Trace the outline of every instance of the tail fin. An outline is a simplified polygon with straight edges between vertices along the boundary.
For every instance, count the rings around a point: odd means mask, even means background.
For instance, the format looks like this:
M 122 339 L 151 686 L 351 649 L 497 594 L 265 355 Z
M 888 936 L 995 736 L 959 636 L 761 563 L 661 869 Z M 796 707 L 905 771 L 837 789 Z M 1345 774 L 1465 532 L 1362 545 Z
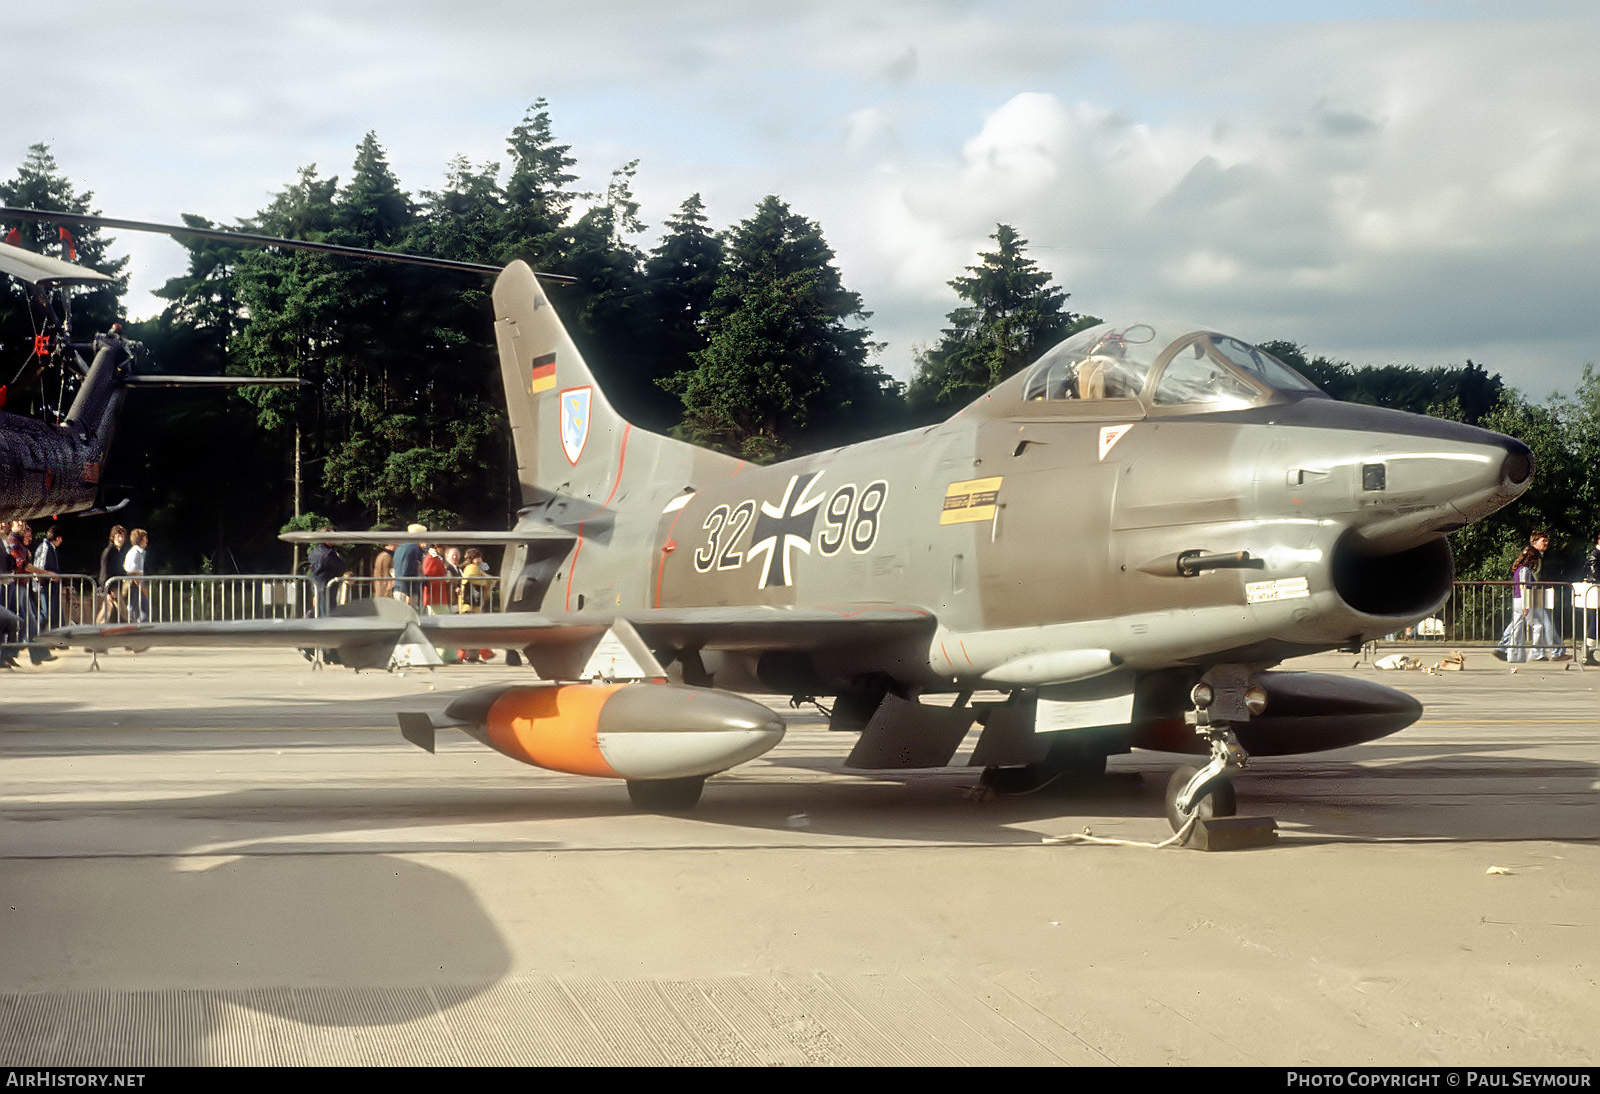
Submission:
M 493 290 L 499 358 L 525 506 L 540 504 L 557 495 L 588 500 L 589 510 L 621 506 L 633 493 L 696 489 L 704 480 L 735 473 L 743 461 L 637 428 L 616 412 L 580 354 L 532 270 L 519 260 L 502 270 Z
M 614 475 L 630 426 L 611 406 L 564 327 L 532 270 L 519 260 L 502 271 L 493 290 L 496 336 L 509 415 L 525 504 L 535 504 L 546 490 L 603 502 L 615 481 Z

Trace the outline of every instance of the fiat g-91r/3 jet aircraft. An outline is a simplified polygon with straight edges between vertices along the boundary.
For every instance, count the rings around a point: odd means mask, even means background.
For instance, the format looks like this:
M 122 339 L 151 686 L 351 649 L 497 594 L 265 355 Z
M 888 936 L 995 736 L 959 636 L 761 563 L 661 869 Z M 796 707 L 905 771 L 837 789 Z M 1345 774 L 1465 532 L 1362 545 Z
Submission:
M 705 777 L 761 754 L 782 736 L 782 721 L 757 702 L 707 689 L 833 698 L 831 727 L 860 732 L 847 764 L 864 769 L 946 765 L 974 723 L 983 725 L 971 757 L 997 789 L 1035 786 L 1059 775 L 1102 771 L 1106 755 L 1144 747 L 1210 757 L 1174 775 L 1167 809 L 1173 821 L 1232 810 L 1231 777 L 1250 757 L 1339 748 L 1397 731 L 1421 713 L 1413 699 L 1370 682 L 1271 669 L 1292 656 L 1353 646 L 1426 617 L 1448 597 L 1454 570 L 1446 534 L 1511 502 L 1531 483 L 1532 458 L 1520 441 L 1456 423 L 1334 401 L 1259 348 L 1203 327 L 1166 323 L 1106 324 L 1076 335 L 942 424 L 761 467 L 638 429 L 613 411 L 530 268 L 518 261 L 499 274 L 493 294 L 496 336 L 525 497 L 515 531 L 436 534 L 440 540 L 510 544 L 503 575 L 506 613 L 417 618 L 392 601 L 306 624 L 164 625 L 60 631 L 63 645 L 238 642 L 338 646 L 353 664 L 383 665 L 394 644 L 521 647 L 545 683 L 471 690 L 438 710 L 402 715 L 406 737 L 431 749 L 435 728 L 457 725 L 510 757 L 561 771 L 624 778 L 639 804 L 685 808 L 697 801 Z M 635 655 L 644 683 L 570 684 L 608 633 Z M 338 541 L 395 540 L 396 533 L 335 533 Z M 978 690 L 1005 692 L 1004 703 L 972 704 Z M 933 693 L 956 693 L 953 707 L 921 702 Z

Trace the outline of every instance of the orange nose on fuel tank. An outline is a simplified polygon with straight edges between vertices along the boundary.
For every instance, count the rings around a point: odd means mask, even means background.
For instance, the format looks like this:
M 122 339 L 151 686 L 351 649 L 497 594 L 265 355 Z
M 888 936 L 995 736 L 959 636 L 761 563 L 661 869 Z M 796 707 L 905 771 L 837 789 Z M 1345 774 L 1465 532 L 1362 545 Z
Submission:
M 737 695 L 665 684 L 629 683 L 605 685 L 555 685 L 509 688 L 490 704 L 484 720 L 488 744 L 509 757 L 543 768 L 573 774 L 634 780 L 676 778 L 713 774 L 763 754 L 783 738 L 783 719 L 762 705 Z

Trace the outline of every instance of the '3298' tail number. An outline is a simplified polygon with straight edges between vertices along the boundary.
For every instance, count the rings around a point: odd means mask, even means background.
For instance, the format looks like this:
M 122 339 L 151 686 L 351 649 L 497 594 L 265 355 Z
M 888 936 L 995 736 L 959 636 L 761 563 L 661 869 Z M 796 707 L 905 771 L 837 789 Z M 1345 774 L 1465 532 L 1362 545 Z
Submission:
M 832 557 L 847 547 L 856 554 L 867 553 L 876 543 L 889 490 L 887 482 L 877 479 L 862 487 L 850 482 L 837 487 L 825 501 L 809 492 L 821 473 L 792 476 L 781 499 L 776 503 L 747 499 L 739 503 L 718 505 L 706 516 L 703 526 L 708 538 L 692 557 L 697 572 L 740 569 L 751 557 L 762 556 L 766 564 L 759 587 L 791 584 L 790 549 L 810 555 L 815 533 L 815 547 L 823 557 Z M 814 529 L 820 513 L 823 525 L 819 533 Z M 747 530 L 750 534 L 748 546 L 743 546 Z

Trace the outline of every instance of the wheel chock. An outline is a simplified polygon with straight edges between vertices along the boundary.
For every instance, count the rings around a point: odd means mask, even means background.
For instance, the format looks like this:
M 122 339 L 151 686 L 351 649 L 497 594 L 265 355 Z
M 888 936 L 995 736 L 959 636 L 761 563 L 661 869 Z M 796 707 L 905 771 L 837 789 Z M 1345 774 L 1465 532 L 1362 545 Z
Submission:
M 1257 816 L 1230 816 L 1197 819 L 1187 841 L 1187 846 L 1204 851 L 1224 851 L 1246 849 L 1273 845 L 1278 838 L 1274 818 Z

